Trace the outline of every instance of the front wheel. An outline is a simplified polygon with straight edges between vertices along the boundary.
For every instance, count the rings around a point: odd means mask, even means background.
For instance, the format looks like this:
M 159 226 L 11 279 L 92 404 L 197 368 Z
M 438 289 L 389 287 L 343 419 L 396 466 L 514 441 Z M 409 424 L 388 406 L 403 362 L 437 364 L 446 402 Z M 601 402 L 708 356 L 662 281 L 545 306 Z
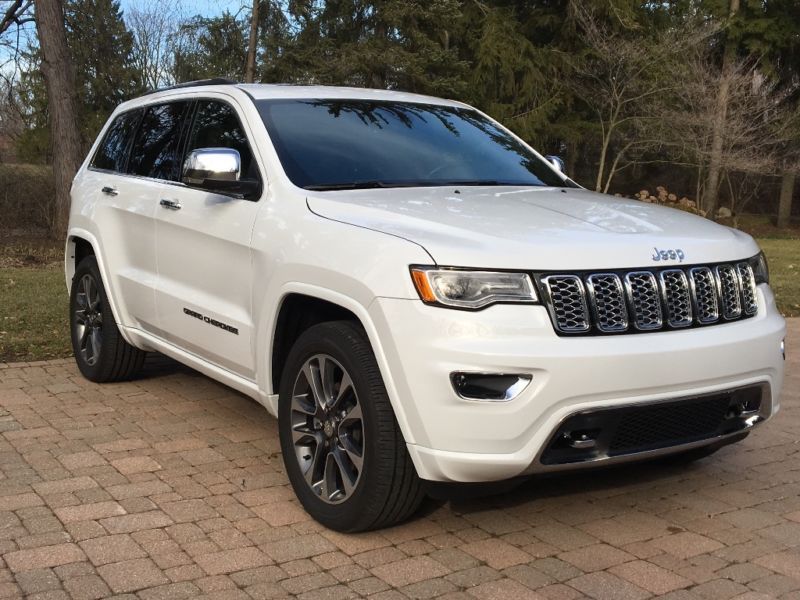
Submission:
M 354 532 L 390 526 L 407 518 L 418 508 L 424 494 L 397 423 L 372 351 L 363 329 L 347 320 L 315 325 L 301 335 L 290 352 L 280 385 L 279 428 L 284 464 L 295 492 L 306 511 L 323 525 L 339 531 Z
M 76 362 L 81 373 L 88 379 L 95 382 L 109 382 L 130 379 L 139 371 L 144 361 L 146 353 L 128 344 L 122 337 L 113 316 L 95 257 L 90 255 L 82 260 L 75 270 L 70 293 L 70 319 L 72 347 Z

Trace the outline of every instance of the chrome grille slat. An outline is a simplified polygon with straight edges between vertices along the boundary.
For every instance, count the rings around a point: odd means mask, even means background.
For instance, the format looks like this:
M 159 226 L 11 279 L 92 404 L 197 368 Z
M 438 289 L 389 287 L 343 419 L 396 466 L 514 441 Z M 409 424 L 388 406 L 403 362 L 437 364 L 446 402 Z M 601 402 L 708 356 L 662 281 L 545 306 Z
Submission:
M 718 265 L 715 270 L 720 290 L 723 318 L 730 320 L 735 319 L 740 317 L 742 312 L 741 293 L 741 285 L 738 274 L 732 265 Z
M 646 332 L 706 325 L 745 318 L 755 315 L 758 310 L 758 297 L 753 270 L 746 261 L 728 264 L 582 273 L 546 273 L 539 275 L 545 301 L 557 332 L 564 334 L 617 334 L 635 331 Z
M 625 331 L 628 327 L 628 318 L 626 302 L 623 287 L 618 275 L 611 273 L 590 274 L 586 279 L 586 287 L 594 314 L 596 325 L 600 331 L 608 333 Z
M 747 263 L 742 262 L 737 264 L 737 269 L 742 288 L 743 308 L 744 312 L 749 315 L 755 314 L 758 309 L 757 299 L 755 283 L 755 278 L 751 266 Z
M 693 321 L 692 309 L 688 281 L 685 273 L 679 269 L 669 269 L 660 272 L 659 277 L 669 325 L 673 327 L 686 327 L 691 325 Z
M 625 274 L 626 289 L 634 317 L 633 323 L 637 329 L 643 331 L 659 329 L 663 326 L 663 316 L 657 281 L 653 273 L 649 271 L 636 271 Z
M 689 278 L 694 300 L 695 312 L 698 323 L 703 324 L 709 324 L 718 321 L 719 314 L 718 290 L 715 276 L 709 267 L 696 267 L 689 269 Z
M 573 275 L 554 275 L 543 278 L 543 282 L 547 289 L 552 309 L 552 313 L 558 329 L 563 332 L 568 333 L 587 332 L 591 328 L 585 290 L 580 277 Z

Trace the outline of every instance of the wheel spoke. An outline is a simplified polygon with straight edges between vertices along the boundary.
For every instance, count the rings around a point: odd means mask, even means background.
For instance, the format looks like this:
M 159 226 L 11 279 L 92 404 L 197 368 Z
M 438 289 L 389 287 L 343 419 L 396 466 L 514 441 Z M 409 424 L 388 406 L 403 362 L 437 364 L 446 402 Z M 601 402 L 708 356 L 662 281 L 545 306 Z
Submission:
M 315 446 L 312 451 L 310 464 L 304 474 L 307 483 L 313 488 L 318 484 L 320 479 L 320 471 L 322 470 L 325 453 L 325 449 L 321 439 L 318 438 Z
M 90 309 L 96 309 L 99 303 L 99 292 L 93 277 L 86 275 L 87 289 L 87 299 Z
M 322 382 L 320 378 L 319 367 L 312 365 L 312 360 L 307 361 L 303 367 L 303 371 L 314 399 L 317 413 L 321 414 L 325 402 Z
M 76 294 L 76 301 L 78 312 L 85 312 L 86 308 L 88 308 L 88 301 L 84 292 L 79 290 Z
M 315 443 L 319 444 L 322 440 L 319 432 L 308 426 L 308 425 L 304 423 L 299 425 L 295 425 L 292 430 L 292 437 L 295 445 L 306 445 L 310 443 Z
M 91 335 L 93 350 L 92 358 L 94 363 L 99 357 L 101 351 L 102 341 L 101 333 L 99 328 L 92 328 L 90 336 Z
M 356 400 L 356 403 L 354 404 L 347 410 L 342 418 L 340 427 L 346 423 L 351 424 L 356 421 L 362 421 L 363 419 L 362 412 L 360 404 Z
M 329 452 L 326 458 L 324 479 L 325 483 L 325 489 L 328 500 L 339 500 L 338 496 L 344 492 L 344 498 L 350 494 L 339 488 L 339 480 L 345 481 L 346 477 L 342 471 L 341 466 L 338 460 L 335 452 Z
M 353 389 L 353 384 L 351 378 L 347 372 L 343 372 L 342 379 L 341 381 L 333 403 L 333 406 L 338 409 L 340 406 L 343 399 L 349 395 L 348 392 L 351 392 Z
M 349 435 L 341 436 L 340 437 L 341 444 L 346 457 L 351 462 L 357 473 L 361 473 L 363 466 L 363 449 L 359 450 Z
M 348 460 L 347 455 L 339 449 L 337 447 L 331 454 L 334 458 L 344 489 L 343 491 L 345 496 L 349 496 L 353 491 L 358 478 L 358 470 L 353 476 L 347 464 Z
M 309 393 L 305 391 L 305 393 L 293 395 L 292 402 L 292 409 L 307 415 L 316 416 L 318 412 L 316 404 L 313 399 L 314 398 L 309 399 Z
M 89 335 L 91 328 L 85 325 L 80 324 L 77 331 L 78 335 L 79 345 L 80 350 L 85 351 L 87 346 Z
M 320 378 L 322 387 L 324 403 L 325 407 L 329 407 L 332 405 L 334 397 L 334 386 L 335 366 L 332 361 L 325 357 L 319 357 L 320 373 Z
M 93 348 L 93 343 L 92 330 L 90 327 L 86 327 L 83 338 L 81 341 L 81 349 L 87 361 L 91 364 L 91 359 L 94 353 Z

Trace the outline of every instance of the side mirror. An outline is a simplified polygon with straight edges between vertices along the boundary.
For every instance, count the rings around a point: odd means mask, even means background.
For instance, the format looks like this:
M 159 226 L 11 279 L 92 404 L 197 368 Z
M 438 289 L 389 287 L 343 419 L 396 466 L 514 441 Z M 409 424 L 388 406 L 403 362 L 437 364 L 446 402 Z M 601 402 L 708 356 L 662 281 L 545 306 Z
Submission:
M 189 186 L 222 193 L 230 193 L 247 198 L 251 198 L 260 192 L 260 182 L 253 180 L 241 180 L 241 157 L 237 150 L 229 148 L 201 148 L 190 151 L 184 162 L 182 173 L 182 182 Z
M 558 171 L 563 174 L 565 174 L 565 164 L 562 158 L 553 155 L 545 156 L 546 160 Z

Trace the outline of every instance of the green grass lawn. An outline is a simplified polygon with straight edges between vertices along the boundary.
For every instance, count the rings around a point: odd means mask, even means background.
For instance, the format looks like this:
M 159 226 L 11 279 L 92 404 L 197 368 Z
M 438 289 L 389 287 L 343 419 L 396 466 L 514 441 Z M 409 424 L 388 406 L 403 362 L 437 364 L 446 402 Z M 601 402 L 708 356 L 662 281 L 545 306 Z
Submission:
M 767 256 L 770 270 L 770 284 L 776 295 L 779 308 L 784 315 L 796 317 L 800 316 L 800 239 L 758 239 L 759 244 Z
M 64 281 L 62 264 L 54 261 L 62 250 L 55 248 L 43 254 L 38 248 L 33 254 L 18 252 L 20 257 L 10 266 L 0 262 L 0 362 L 41 360 L 69 356 L 71 352 L 67 322 L 68 302 Z M 769 260 L 772 286 L 776 293 L 780 310 L 787 316 L 800 316 L 800 239 L 760 239 L 759 242 Z M 47 263 L 23 267 L 26 257 L 47 256 Z
M 51 264 L 47 266 L 0 268 L 0 362 L 41 360 L 69 356 L 71 352 L 67 322 L 68 310 L 68 301 L 62 268 L 60 264 Z

